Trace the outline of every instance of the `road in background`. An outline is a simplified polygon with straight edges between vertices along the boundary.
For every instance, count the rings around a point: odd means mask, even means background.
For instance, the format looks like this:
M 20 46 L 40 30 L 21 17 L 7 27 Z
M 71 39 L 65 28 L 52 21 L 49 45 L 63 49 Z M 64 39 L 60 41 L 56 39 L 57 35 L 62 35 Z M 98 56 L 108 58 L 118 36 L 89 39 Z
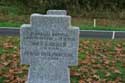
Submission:
M 104 39 L 102 38 L 111 39 L 121 39 L 125 38 L 125 31 L 108 31 L 94 30 L 80 30 L 80 37 L 83 38 L 100 38 Z M 0 36 L 19 36 L 20 34 L 20 29 L 16 29 L 4 28 L 0 28 Z

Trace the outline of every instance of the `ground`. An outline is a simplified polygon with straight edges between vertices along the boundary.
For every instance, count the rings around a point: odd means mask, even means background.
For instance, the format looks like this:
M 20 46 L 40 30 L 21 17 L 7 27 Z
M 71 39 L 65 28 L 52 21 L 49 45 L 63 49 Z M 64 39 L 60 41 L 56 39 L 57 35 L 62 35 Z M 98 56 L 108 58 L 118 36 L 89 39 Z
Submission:
M 103 39 L 105 40 L 91 39 L 80 39 L 79 54 L 79 64 L 78 66 L 70 67 L 71 81 L 71 83 L 125 83 L 125 44 L 125 40 L 111 40 Z M 25 65 L 21 65 L 20 63 L 19 46 L 19 41 L 20 43 L 19 37 L 13 37 L 4 36 L 0 37 L 0 83 L 24 83 L 25 79 L 26 80 L 28 68 L 30 66 Z

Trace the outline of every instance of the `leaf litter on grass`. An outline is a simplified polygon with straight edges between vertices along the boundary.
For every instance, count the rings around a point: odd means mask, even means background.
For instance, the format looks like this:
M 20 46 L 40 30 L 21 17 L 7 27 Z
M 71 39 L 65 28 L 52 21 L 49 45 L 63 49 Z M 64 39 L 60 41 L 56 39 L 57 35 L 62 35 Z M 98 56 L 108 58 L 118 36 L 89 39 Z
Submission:
M 77 82 L 81 83 L 125 83 L 125 51 L 125 40 L 106 40 L 90 39 L 81 39 L 80 41 L 79 52 L 79 56 L 81 57 L 85 56 L 84 57 L 83 59 L 79 58 L 79 66 L 75 69 L 78 70 L 79 76 L 75 75 L 77 76 L 72 75 L 72 73 L 71 72 L 71 77 L 79 77 Z M 71 66 L 71 70 L 75 71 Z M 79 80 L 83 80 L 81 81 L 79 81 Z
M 79 62 L 78 66 L 70 67 L 71 83 L 125 83 L 125 40 L 106 40 L 88 39 L 81 39 L 79 44 Z M 27 78 L 28 66 L 26 65 L 22 65 L 20 64 L 19 45 L 19 38 L 17 37 L 0 37 L 0 83 L 23 83 L 25 82 Z
M 4 50 L 1 55 L 0 58 L 0 75 L 1 81 L 0 83 L 24 83 L 26 79 L 27 75 L 26 77 L 27 72 L 27 68 L 26 66 L 22 66 L 20 65 L 19 54 L 19 38 L 17 37 L 0 37 L 0 48 L 2 48 Z

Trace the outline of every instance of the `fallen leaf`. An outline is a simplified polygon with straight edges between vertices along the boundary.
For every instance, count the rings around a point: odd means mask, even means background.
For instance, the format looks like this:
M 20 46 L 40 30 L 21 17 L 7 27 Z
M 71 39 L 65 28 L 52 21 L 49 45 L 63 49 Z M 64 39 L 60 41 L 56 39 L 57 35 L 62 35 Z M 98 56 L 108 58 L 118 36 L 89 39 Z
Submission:
M 86 82 L 82 79 L 80 79 L 78 83 L 84 83 Z

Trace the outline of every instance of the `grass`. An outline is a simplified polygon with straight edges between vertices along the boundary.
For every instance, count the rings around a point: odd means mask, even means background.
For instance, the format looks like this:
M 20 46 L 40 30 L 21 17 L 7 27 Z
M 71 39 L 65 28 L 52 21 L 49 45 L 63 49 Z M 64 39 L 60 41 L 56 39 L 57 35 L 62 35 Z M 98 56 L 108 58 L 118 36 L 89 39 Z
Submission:
M 125 22 L 124 20 L 116 19 L 115 20 L 113 19 L 96 18 L 97 22 L 97 27 L 93 27 L 93 18 L 87 18 L 81 17 L 77 16 L 79 17 L 73 17 L 72 21 L 73 25 L 79 26 L 81 30 L 111 30 L 118 31 L 116 30 L 121 31 L 125 31 Z M 26 13 L 20 13 L 22 12 L 26 9 L 24 8 L 23 8 L 17 5 L 1 5 L 0 8 L 0 27 L 20 27 L 23 23 L 27 23 L 29 22 L 30 14 L 26 15 L 24 14 Z M 18 3 L 21 5 L 23 4 Z
M 113 81 L 111 82 L 117 83 L 121 82 L 123 83 L 125 82 L 124 77 L 125 79 L 125 67 L 124 65 L 125 61 L 124 50 L 125 52 L 124 40 L 107 40 L 85 39 L 81 39 L 80 43 L 79 54 L 79 66 L 76 68 L 75 68 L 81 75 L 80 74 L 79 79 L 72 79 L 75 81 L 77 80 L 77 83 L 78 83 L 79 80 L 83 79 L 85 83 L 89 81 L 86 81 L 89 77 L 90 83 L 97 81 L 100 83 L 106 83 Z M 88 72 L 84 72 L 87 70 L 88 70 Z M 80 63 L 84 63 L 85 64 L 80 64 Z M 74 70 L 74 67 L 71 68 Z M 82 72 L 84 74 L 81 74 Z M 119 82 L 117 81 L 118 79 L 119 81 Z M 124 56 L 119 56 L 122 55 Z M 86 69 L 87 68 L 89 69 Z M 81 69 L 83 70 L 80 70 Z M 105 79 L 105 82 L 104 81 Z
M 79 25 L 81 31 L 82 30 L 101 30 L 114 31 L 125 31 L 125 27 L 120 27 L 106 26 L 100 26 L 94 27 L 91 25 Z M 19 27 L 23 24 L 18 22 L 17 23 L 15 22 L 0 22 L 0 27 L 6 27 L 10 28 L 14 27 L 17 28 L 21 28 Z
M 125 27 L 119 27 L 107 26 L 98 26 L 94 27 L 91 25 L 80 25 L 80 29 L 83 30 L 102 30 L 115 31 L 125 31 Z
M 7 78 L 4 77 L 0 77 L 0 83 L 4 83 L 4 80 Z
M 7 14 L 11 16 L 16 15 L 18 15 L 21 10 L 16 6 L 15 5 L 3 6 L 0 5 L 0 11 L 1 13 L 6 15 Z
M 14 27 L 20 27 L 21 25 L 21 23 L 8 22 L 0 22 L 0 27 L 11 27 L 9 28 Z
M 80 83 L 78 82 L 85 83 L 92 83 L 96 81 L 98 81 L 98 83 L 109 83 L 107 82 L 116 83 L 124 83 L 125 81 L 125 55 L 125 40 L 106 40 L 88 39 L 80 39 L 79 54 L 79 65 L 77 66 L 71 67 L 71 83 Z M 7 81 L 6 83 L 10 83 L 16 80 L 21 83 L 25 83 L 24 82 L 26 79 L 27 75 L 28 67 L 24 65 L 20 65 L 19 46 L 19 38 L 17 37 L 10 37 L 4 36 L 6 37 L 0 37 L 0 75 L 1 73 L 0 79 L 0 83 L 5 83 L 5 81 Z M 15 78 L 12 78 L 13 77 Z

